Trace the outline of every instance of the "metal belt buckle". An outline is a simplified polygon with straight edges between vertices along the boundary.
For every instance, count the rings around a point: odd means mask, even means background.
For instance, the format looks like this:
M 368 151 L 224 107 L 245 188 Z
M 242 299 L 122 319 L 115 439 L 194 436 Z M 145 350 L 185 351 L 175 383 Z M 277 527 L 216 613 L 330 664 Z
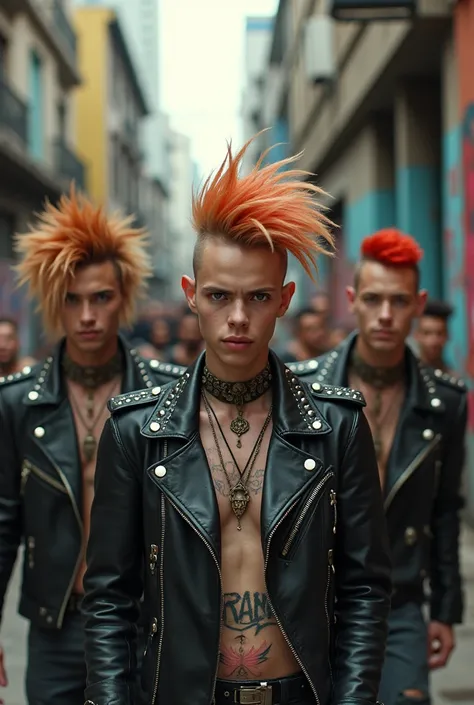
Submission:
M 246 688 L 244 687 L 234 692 L 234 702 L 243 705 L 272 705 L 272 686 L 270 686 L 265 683 L 260 683 L 262 685 L 251 688 Z

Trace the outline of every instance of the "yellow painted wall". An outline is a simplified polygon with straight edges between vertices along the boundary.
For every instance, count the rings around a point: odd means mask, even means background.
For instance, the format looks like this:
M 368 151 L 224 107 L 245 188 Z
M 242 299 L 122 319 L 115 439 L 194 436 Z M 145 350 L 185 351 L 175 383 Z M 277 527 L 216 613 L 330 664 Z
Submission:
M 97 202 L 107 206 L 108 190 L 108 153 L 107 134 L 108 78 L 107 74 L 108 64 L 108 25 L 115 15 L 108 8 L 85 7 L 76 9 L 74 15 L 74 23 L 78 38 L 79 71 L 83 82 L 77 91 L 76 130 L 78 150 L 87 162 L 88 168 L 88 178 L 87 189 L 90 196 Z

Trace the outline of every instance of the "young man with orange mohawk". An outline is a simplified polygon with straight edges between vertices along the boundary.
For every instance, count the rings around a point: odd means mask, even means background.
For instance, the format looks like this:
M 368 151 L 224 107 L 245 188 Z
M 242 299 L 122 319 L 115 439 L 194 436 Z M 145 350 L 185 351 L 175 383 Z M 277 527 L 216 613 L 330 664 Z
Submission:
M 148 705 L 222 705 L 226 703 L 336 705 L 375 705 L 383 656 L 391 583 L 380 489 L 370 430 L 362 412 L 363 396 L 348 388 L 339 396 L 313 390 L 298 381 L 269 349 L 277 318 L 285 314 L 296 287 L 285 280 L 288 251 L 308 270 L 332 242 L 328 223 L 314 200 L 320 189 L 301 179 L 301 170 L 279 170 L 295 158 L 263 167 L 261 162 L 243 179 L 238 172 L 246 147 L 234 156 L 229 147 L 226 159 L 194 199 L 193 212 L 197 240 L 194 255 L 194 278 L 183 276 L 183 288 L 191 310 L 198 315 L 206 350 L 177 384 L 166 385 L 157 400 L 140 400 L 128 394 L 111 403 L 112 418 L 106 425 L 101 442 L 85 583 L 86 647 L 89 705 L 135 705 L 130 685 L 134 678 L 134 624 L 137 618 L 137 601 L 144 589 L 150 628 L 142 678 Z M 144 552 L 149 558 L 144 585 L 139 569 Z
M 22 258 L 17 268 L 21 284 L 27 285 L 38 301 L 46 330 L 60 340 L 52 355 L 37 366 L 3 378 L 0 385 L 0 605 L 3 601 L 21 540 L 26 544 L 19 612 L 30 621 L 26 688 L 29 705 L 76 705 L 82 703 L 85 684 L 84 637 L 80 608 L 83 595 L 84 551 L 88 536 L 98 439 L 108 414 L 107 403 L 110 397 L 136 388 L 136 398 L 158 398 L 159 384 L 169 382 L 174 373 L 164 375 L 161 363 L 141 361 L 118 334 L 119 325 L 129 323 L 149 270 L 144 232 L 130 227 L 130 221 L 111 218 L 72 191 L 70 198 L 63 197 L 57 207 L 49 204 L 30 233 L 17 236 L 15 245 Z M 0 686 L 7 686 L 4 653 L 0 649 Z
M 356 317 L 358 332 L 350 336 L 335 350 L 318 359 L 302 363 L 302 378 L 319 390 L 327 384 L 342 386 L 348 384 L 362 391 L 367 401 L 365 413 L 373 433 L 390 539 L 394 581 L 386 660 L 381 681 L 380 698 L 387 705 L 425 705 L 429 703 L 429 670 L 445 666 L 454 646 L 453 625 L 462 620 L 462 594 L 458 555 L 460 483 L 464 460 L 464 442 L 466 422 L 466 396 L 464 383 L 440 369 L 431 369 L 417 360 L 406 343 L 415 319 L 423 313 L 427 293 L 419 290 L 419 262 L 423 253 L 414 239 L 395 229 L 385 229 L 363 240 L 354 286 L 348 289 L 350 308 Z M 426 624 L 422 607 L 425 600 L 424 586 L 430 577 L 430 622 Z

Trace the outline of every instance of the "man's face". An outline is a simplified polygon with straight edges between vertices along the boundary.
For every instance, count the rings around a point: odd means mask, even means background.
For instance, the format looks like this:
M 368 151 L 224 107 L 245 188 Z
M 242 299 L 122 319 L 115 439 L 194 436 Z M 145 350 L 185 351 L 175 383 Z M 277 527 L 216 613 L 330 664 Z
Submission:
M 17 357 L 19 349 L 19 342 L 16 330 L 12 324 L 7 322 L 0 323 L 0 364 L 5 365 L 11 364 Z
M 305 313 L 299 317 L 298 336 L 301 342 L 312 354 L 323 349 L 326 337 L 327 337 L 327 329 L 325 323 L 325 319 L 324 315 L 315 313 Z
M 79 268 L 69 284 L 63 308 L 61 314 L 61 320 L 68 342 L 69 347 L 83 353 L 98 353 L 108 347 L 113 339 L 117 336 L 122 305 L 122 295 L 117 272 L 112 262 L 108 261 L 98 264 L 92 264 Z
M 394 353 L 403 348 L 406 338 L 410 333 L 413 320 L 421 314 L 426 300 L 426 292 L 418 292 L 416 272 L 410 268 L 401 268 L 387 267 L 377 262 L 369 261 L 362 263 L 357 290 L 348 287 L 348 295 L 351 313 L 355 314 L 360 336 L 367 348 L 380 353 Z
M 198 314 L 201 333 L 205 341 L 207 359 L 215 374 L 227 375 L 229 381 L 234 373 L 238 379 L 248 378 L 258 373 L 266 364 L 269 344 L 274 332 L 276 320 L 286 312 L 295 288 L 291 282 L 284 286 L 285 264 L 280 253 L 272 253 L 267 247 L 245 248 L 210 237 L 203 250 L 195 280 L 183 276 L 183 287 L 191 309 Z
M 415 336 L 420 348 L 420 355 L 425 362 L 439 362 L 442 358 L 444 347 L 448 339 L 448 335 L 446 321 L 442 318 L 431 316 L 421 316 L 418 325 Z

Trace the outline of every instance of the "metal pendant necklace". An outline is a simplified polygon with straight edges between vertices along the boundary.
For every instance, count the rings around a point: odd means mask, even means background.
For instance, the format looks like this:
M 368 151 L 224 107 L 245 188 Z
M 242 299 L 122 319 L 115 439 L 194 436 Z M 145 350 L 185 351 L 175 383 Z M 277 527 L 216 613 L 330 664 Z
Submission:
M 203 402 L 206 410 L 211 430 L 221 466 L 229 487 L 229 498 L 232 510 L 237 519 L 237 530 L 241 531 L 241 518 L 245 513 L 248 507 L 250 500 L 250 494 L 247 487 L 248 482 L 261 448 L 264 437 L 272 416 L 272 405 L 270 408 L 261 430 L 253 447 L 243 471 L 242 472 L 229 445 L 215 412 L 205 394 L 202 393 Z M 239 475 L 238 481 L 233 486 L 228 474 L 220 446 L 218 440 L 214 420 L 217 426 L 230 454 Z
M 244 416 L 244 405 L 256 400 L 270 389 L 272 377 L 269 363 L 265 367 L 257 376 L 250 380 L 242 382 L 230 382 L 222 381 L 210 372 L 206 365 L 203 369 L 202 384 L 205 390 L 211 395 L 220 401 L 229 404 L 236 405 L 237 417 L 233 419 L 230 424 L 230 429 L 237 437 L 236 448 L 242 448 L 241 436 L 248 432 L 250 428 L 248 420 Z
M 114 379 L 110 388 L 108 389 L 103 402 L 100 406 L 96 414 L 94 416 L 94 392 L 88 389 L 87 418 L 86 422 L 79 404 L 70 388 L 69 393 L 69 398 L 74 409 L 86 432 L 85 436 L 82 443 L 82 449 L 84 460 L 88 463 L 92 462 L 95 456 L 98 444 L 94 432 L 97 423 L 106 407 L 108 401 L 112 395 L 114 387 L 117 383 L 117 379 Z

